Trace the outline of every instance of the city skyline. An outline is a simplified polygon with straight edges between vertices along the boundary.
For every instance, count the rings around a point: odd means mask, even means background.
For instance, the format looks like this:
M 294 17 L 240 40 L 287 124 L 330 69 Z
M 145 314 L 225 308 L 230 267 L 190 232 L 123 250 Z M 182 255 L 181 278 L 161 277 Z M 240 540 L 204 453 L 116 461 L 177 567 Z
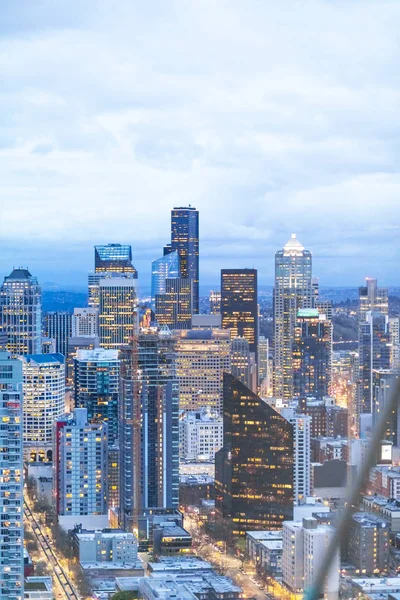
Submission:
M 3 108 L 0 129 L 2 168 L 2 200 L 8 205 L 0 224 L 0 271 L 6 275 L 12 265 L 27 264 L 40 280 L 66 284 L 84 282 L 79 267 L 89 268 L 92 245 L 114 241 L 132 243 L 135 263 L 143 280 L 169 236 L 169 210 L 174 206 L 192 204 L 201 212 L 201 281 L 218 281 L 218 268 L 258 268 L 260 283 L 273 281 L 273 255 L 293 231 L 315 257 L 315 272 L 336 285 L 358 284 L 366 276 L 376 276 L 386 285 L 392 285 L 399 256 L 397 138 L 398 131 L 397 27 L 400 6 L 392 2 L 326 2 L 315 0 L 304 7 L 290 0 L 286 11 L 274 3 L 235 3 L 151 2 L 149 7 L 121 1 L 116 8 L 103 1 L 94 7 L 77 2 L 67 8 L 44 0 L 40 3 L 8 3 L 2 24 Z

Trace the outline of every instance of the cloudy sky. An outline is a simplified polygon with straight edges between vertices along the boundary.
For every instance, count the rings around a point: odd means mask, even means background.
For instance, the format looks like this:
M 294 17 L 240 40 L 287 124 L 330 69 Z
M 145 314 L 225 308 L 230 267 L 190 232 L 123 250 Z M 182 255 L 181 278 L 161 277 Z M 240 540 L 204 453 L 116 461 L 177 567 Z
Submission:
M 314 256 L 314 271 L 324 285 L 358 285 L 366 275 L 378 277 L 382 284 L 398 285 L 400 256 L 400 46 L 399 42 L 400 2 L 396 0 L 203 0 L 3 0 L 0 22 L 0 277 L 9 272 L 13 265 L 26 265 L 45 282 L 83 283 L 92 264 L 94 243 L 123 242 L 133 245 L 134 261 L 145 284 L 149 280 L 150 261 L 161 255 L 162 245 L 169 241 L 170 207 L 190 203 L 200 209 L 201 283 L 215 283 L 221 267 L 258 267 L 261 283 L 273 283 L 273 253 L 285 243 L 293 230 Z

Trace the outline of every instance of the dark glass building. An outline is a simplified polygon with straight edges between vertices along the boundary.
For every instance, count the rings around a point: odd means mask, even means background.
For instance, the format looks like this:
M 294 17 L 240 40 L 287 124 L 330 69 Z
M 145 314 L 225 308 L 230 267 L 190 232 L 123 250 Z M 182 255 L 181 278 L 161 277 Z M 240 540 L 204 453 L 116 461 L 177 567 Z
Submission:
M 171 245 L 170 250 L 165 248 L 164 253 L 175 250 L 178 252 L 180 261 L 180 274 L 182 279 L 191 279 L 193 282 L 193 298 L 192 307 L 194 315 L 199 312 L 199 211 L 189 205 L 189 207 L 175 207 L 171 212 Z
M 216 473 L 215 477 L 216 499 L 216 509 L 219 516 L 226 520 L 234 535 L 244 535 L 246 530 L 281 529 L 283 520 L 291 520 L 293 516 L 293 430 L 292 425 L 263 400 L 251 391 L 230 374 L 224 374 L 224 444 L 222 449 L 216 453 Z
M 56 353 L 59 353 L 66 357 L 68 353 L 68 340 L 72 335 L 72 314 L 65 311 L 53 311 L 45 313 L 44 322 L 45 336 L 55 340 L 55 349 Z
M 165 280 L 165 293 L 155 294 L 155 315 L 157 323 L 161 326 L 166 325 L 171 329 L 190 329 L 192 320 L 193 283 L 193 279 L 169 278 Z
M 148 329 L 139 334 L 132 344 L 121 350 L 121 388 L 120 419 L 120 507 L 121 526 L 129 530 L 136 526 L 139 513 L 148 508 L 177 508 L 179 503 L 179 401 L 178 384 L 175 373 L 175 338 L 168 332 L 158 332 L 154 329 Z
M 257 359 L 258 343 L 258 316 L 257 293 L 257 269 L 223 269 L 221 272 L 221 307 L 222 329 L 231 329 L 231 338 L 244 337 L 249 342 L 250 352 L 254 352 Z
M 132 264 L 132 250 L 130 245 L 112 244 L 106 245 L 96 245 L 94 249 L 95 251 L 95 272 L 98 273 L 110 272 L 119 273 L 133 273 L 137 279 L 137 269 Z
M 329 395 L 329 390 L 331 375 L 331 323 L 324 315 L 320 315 L 317 309 L 300 309 L 297 314 L 293 347 L 293 394 L 297 397 L 311 396 L 317 398 L 322 398 Z

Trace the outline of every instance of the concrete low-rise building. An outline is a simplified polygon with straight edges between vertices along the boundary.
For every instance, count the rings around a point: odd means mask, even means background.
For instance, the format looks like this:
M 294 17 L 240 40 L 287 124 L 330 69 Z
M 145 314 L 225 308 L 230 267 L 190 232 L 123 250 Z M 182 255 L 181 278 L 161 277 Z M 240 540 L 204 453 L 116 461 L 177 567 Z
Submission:
M 283 542 L 282 540 L 269 540 L 267 541 L 261 541 L 259 547 L 259 554 L 260 558 L 259 563 L 260 570 L 268 576 L 278 578 L 282 576 L 282 564 Z
M 120 530 L 105 529 L 96 531 L 85 530 L 81 530 L 73 534 L 73 538 L 81 564 L 87 563 L 106 562 L 122 564 L 131 563 L 137 561 L 137 538 L 131 533 Z
M 256 565 L 260 563 L 261 557 L 261 543 L 269 541 L 282 541 L 282 531 L 278 530 L 277 531 L 265 530 L 258 531 L 246 531 L 246 554 L 249 559 Z
M 389 559 L 389 530 L 388 523 L 376 515 L 360 512 L 353 515 L 349 530 L 346 547 L 346 560 L 356 567 L 356 572 L 368 575 L 385 572 L 387 571 Z
M 54 597 L 52 581 L 51 577 L 36 577 L 32 576 L 25 579 L 24 588 L 24 600 L 53 600 Z
M 400 502 L 396 500 L 389 500 L 385 498 L 377 496 L 370 497 L 370 496 L 363 497 L 363 506 L 365 511 L 369 513 L 373 513 L 377 514 L 388 523 L 389 529 L 391 534 L 396 534 L 400 532 Z

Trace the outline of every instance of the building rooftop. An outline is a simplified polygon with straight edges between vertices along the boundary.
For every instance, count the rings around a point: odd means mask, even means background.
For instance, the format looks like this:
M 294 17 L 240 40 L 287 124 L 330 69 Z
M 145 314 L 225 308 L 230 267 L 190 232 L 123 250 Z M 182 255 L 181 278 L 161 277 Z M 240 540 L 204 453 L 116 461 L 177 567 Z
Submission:
M 303 253 L 304 249 L 304 248 L 297 238 L 295 233 L 293 233 L 288 241 L 285 245 L 283 249 L 284 253 L 287 254 L 301 255 Z
M 359 523 L 362 528 L 372 528 L 379 527 L 383 529 L 388 526 L 387 522 L 379 517 L 368 513 L 361 512 L 353 514 L 353 520 Z
M 92 349 L 83 349 L 77 350 L 77 359 L 80 361 L 118 361 L 118 350 L 111 349 L 97 348 Z
M 209 562 L 201 560 L 195 557 L 183 557 L 175 556 L 173 557 L 161 557 L 158 562 L 149 562 L 148 565 L 150 571 L 155 574 L 186 572 L 207 571 L 212 571 L 213 567 Z
M 60 353 L 52 353 L 50 354 L 29 354 L 22 357 L 27 363 L 45 364 L 49 364 L 64 363 L 66 358 Z
M 251 540 L 259 541 L 278 540 L 282 540 L 282 531 L 264 530 L 257 531 L 246 531 L 246 537 L 253 539 Z
M 89 570 L 110 571 L 114 570 L 139 571 L 143 571 L 143 565 L 142 561 L 138 559 L 137 561 L 127 562 L 110 561 L 92 562 L 80 562 L 80 565 L 83 570 Z
M 104 530 L 83 530 L 75 534 L 76 538 L 80 541 L 91 541 L 95 539 L 96 535 L 100 534 L 102 538 L 109 539 L 115 538 L 122 539 L 128 539 L 137 540 L 133 533 L 126 532 L 122 530 L 114 529 L 115 530 L 106 529 Z
M 269 550 L 282 550 L 283 548 L 283 541 L 281 540 L 268 540 L 266 541 L 264 540 L 260 542 L 260 546 L 261 546 Z
M 191 537 L 190 533 L 180 526 L 171 524 L 171 522 L 168 522 L 165 527 L 161 523 L 160 527 L 163 531 L 162 536 L 165 537 L 186 537 L 191 538 Z
M 9 281 L 10 280 L 27 280 L 32 279 L 32 276 L 28 269 L 22 268 L 14 268 L 10 275 L 6 276 L 5 280 Z

